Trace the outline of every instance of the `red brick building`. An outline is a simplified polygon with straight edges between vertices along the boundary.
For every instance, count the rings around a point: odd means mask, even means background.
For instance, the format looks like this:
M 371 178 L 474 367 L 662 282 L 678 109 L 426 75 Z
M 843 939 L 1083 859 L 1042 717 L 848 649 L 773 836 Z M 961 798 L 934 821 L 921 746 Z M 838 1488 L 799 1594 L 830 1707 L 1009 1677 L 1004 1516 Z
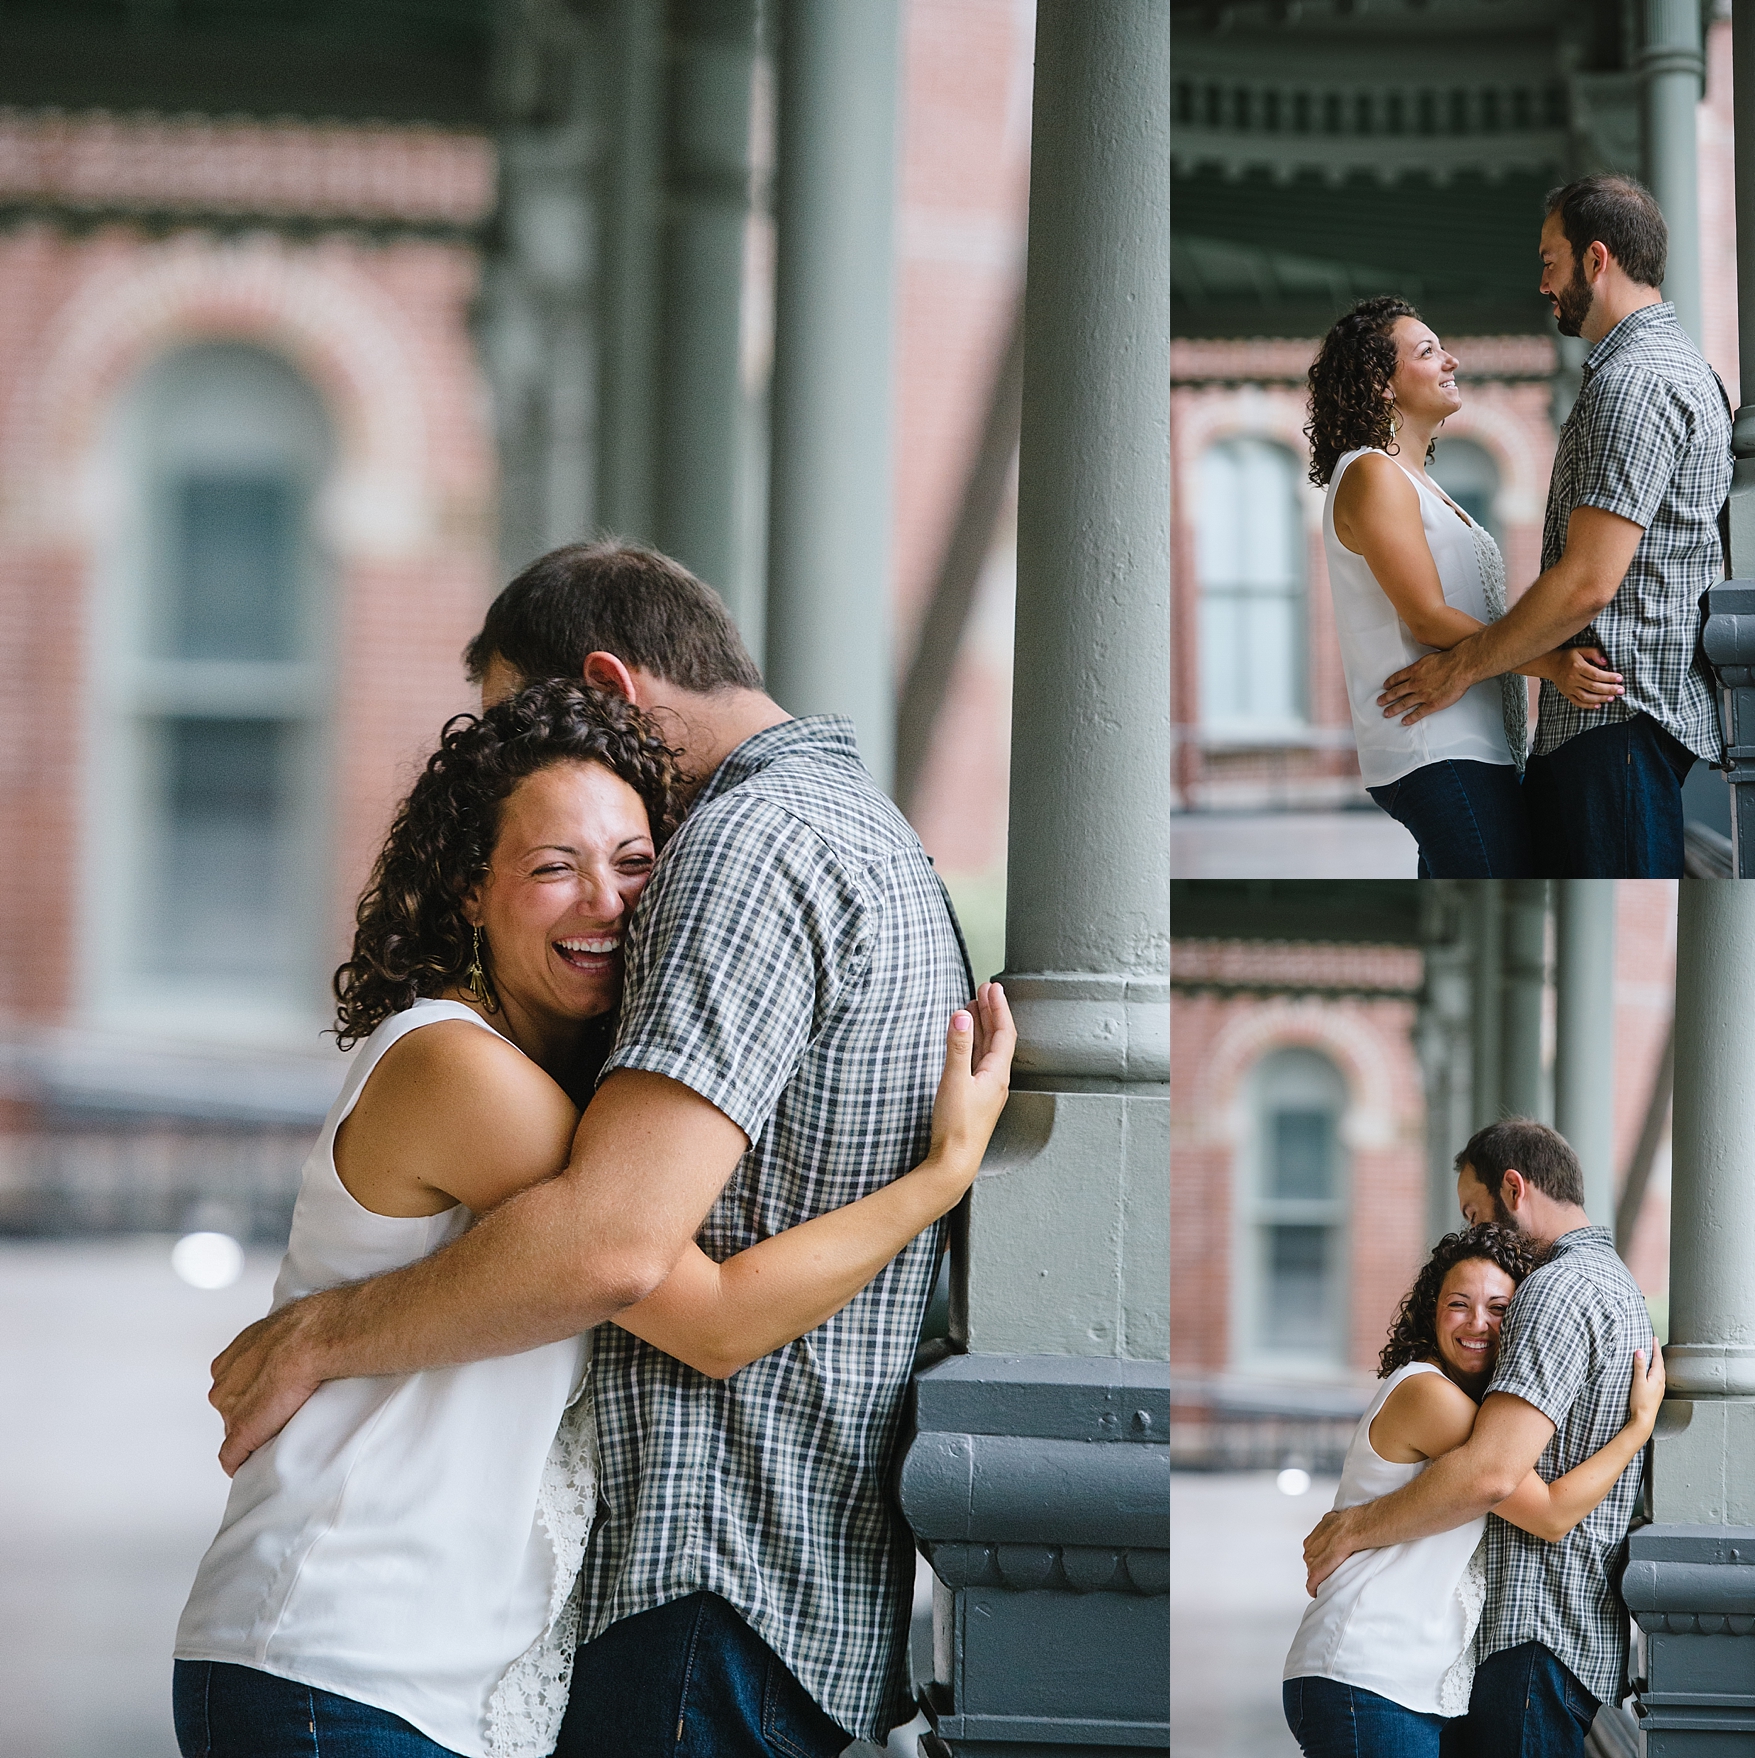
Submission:
M 339 1064 L 320 1034 L 357 894 L 393 805 L 449 715 L 472 704 L 458 657 L 497 588 L 495 409 L 475 330 L 498 177 L 494 140 L 481 128 L 0 109 L 0 827 L 10 852 L 11 906 L 0 929 L 0 1099 L 21 1123 L 133 1117 L 297 1122 L 323 1110 Z M 898 221 L 894 616 L 905 665 L 947 544 L 1012 323 L 1023 266 L 1033 19 L 1015 0 L 911 0 L 905 9 Z M 915 805 L 921 832 L 964 905 L 983 970 L 1000 965 L 1010 694 L 1010 519 L 1003 514 Z M 0 1142 L 0 1206 L 42 1171 L 17 1140 Z M 760 380 L 773 355 L 754 299 L 742 366 Z M 771 273 L 772 233 L 751 222 L 748 275 Z

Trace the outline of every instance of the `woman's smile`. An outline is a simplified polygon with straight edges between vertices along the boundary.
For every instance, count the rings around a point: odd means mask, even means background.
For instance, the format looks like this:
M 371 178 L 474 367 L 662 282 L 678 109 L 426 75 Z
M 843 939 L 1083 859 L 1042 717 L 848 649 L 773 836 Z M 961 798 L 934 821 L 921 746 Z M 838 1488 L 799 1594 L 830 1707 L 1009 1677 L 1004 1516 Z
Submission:
M 1498 1265 L 1486 1259 L 1466 1259 L 1451 1267 L 1441 1286 L 1434 1320 L 1440 1365 L 1468 1391 L 1476 1395 L 1484 1386 L 1495 1362 L 1502 1323 L 1516 1288 L 1511 1278 Z
M 626 921 L 652 873 L 654 850 L 644 804 L 624 780 L 596 762 L 564 760 L 522 779 L 503 804 L 497 842 L 486 878 L 469 901 L 470 919 L 481 928 L 484 960 L 514 1039 L 540 1062 L 550 1055 L 564 1057 L 581 1021 L 611 1012 L 620 1000 Z
M 581 936 L 558 939 L 551 943 L 554 951 L 571 968 L 594 977 L 610 974 L 619 963 L 619 955 L 622 942 L 620 933 L 607 935 Z

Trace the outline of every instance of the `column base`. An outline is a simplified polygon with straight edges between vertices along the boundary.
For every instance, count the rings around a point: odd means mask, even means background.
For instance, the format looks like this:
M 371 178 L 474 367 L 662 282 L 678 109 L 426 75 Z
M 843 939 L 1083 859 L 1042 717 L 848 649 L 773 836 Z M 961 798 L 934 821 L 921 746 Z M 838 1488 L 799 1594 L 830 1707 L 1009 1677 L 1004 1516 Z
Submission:
M 941 1360 L 917 1375 L 914 1388 L 915 1435 L 901 1466 L 901 1506 L 934 1570 L 933 1673 L 920 1698 L 935 1731 L 922 1750 L 944 1758 L 1101 1758 L 1168 1748 L 1168 1364 L 1102 1357 L 962 1355 Z
M 1632 1531 L 1622 1591 L 1636 1626 L 1632 1673 L 1645 1758 L 1728 1758 L 1755 1753 L 1755 1526 L 1650 1525 Z

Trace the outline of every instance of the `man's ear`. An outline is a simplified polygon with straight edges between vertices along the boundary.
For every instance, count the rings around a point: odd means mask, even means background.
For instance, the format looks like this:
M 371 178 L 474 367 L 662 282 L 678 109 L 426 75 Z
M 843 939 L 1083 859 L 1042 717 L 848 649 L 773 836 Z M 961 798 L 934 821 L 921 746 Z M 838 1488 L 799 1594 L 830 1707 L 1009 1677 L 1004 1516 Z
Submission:
M 1610 255 L 1605 246 L 1598 242 L 1594 242 L 1588 246 L 1583 259 L 1583 264 L 1588 282 L 1594 283 L 1604 275 L 1611 260 Z
M 1514 1213 L 1518 1213 L 1527 1205 L 1529 1186 L 1522 1173 L 1514 1169 L 1507 1169 L 1502 1176 L 1499 1194 L 1504 1207 Z
M 587 655 L 582 670 L 583 681 L 595 689 L 620 696 L 635 706 L 641 706 L 638 687 L 629 667 L 614 654 L 599 650 Z

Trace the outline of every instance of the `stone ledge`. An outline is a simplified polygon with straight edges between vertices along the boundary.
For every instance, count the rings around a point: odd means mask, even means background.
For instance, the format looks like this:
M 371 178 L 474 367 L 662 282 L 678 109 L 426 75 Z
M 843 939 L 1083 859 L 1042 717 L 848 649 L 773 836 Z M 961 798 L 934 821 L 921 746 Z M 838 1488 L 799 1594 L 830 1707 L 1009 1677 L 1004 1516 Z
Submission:
M 982 1544 L 954 1541 L 928 1543 L 927 1552 L 935 1574 L 948 1587 L 994 1586 L 1013 1591 L 1058 1591 L 1081 1594 L 1103 1591 L 1125 1592 L 1150 1597 L 1168 1594 L 1168 1550 L 1010 1544 Z
M 922 1431 L 908 1450 L 901 1472 L 900 1495 L 903 1510 L 917 1535 L 929 1545 L 946 1541 L 1155 1550 L 1168 1548 L 1169 1445 L 1098 1444 L 1025 1437 Z

